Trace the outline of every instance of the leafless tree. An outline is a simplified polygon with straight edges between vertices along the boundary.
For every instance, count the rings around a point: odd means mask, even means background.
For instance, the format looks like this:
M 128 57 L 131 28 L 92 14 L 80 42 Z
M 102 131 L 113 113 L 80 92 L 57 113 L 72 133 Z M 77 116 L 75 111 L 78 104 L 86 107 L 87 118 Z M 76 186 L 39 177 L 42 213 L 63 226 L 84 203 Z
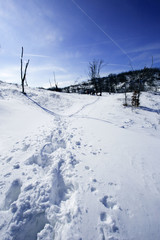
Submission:
M 123 105 L 126 106 L 128 105 L 127 100 L 127 77 L 125 77 L 125 82 L 124 87 L 125 87 L 124 91 L 125 97 L 125 101 Z
M 104 64 L 103 60 L 93 60 L 93 61 L 89 63 L 89 76 L 93 85 L 95 89 L 96 94 L 98 94 L 99 91 L 101 96 L 102 93 L 102 89 L 99 79 L 100 81 L 99 77 L 100 79 L 100 72 L 103 66 L 103 62 Z
M 54 77 L 55 89 L 58 90 L 58 82 L 56 81 L 55 72 L 53 72 Z
M 21 59 L 21 79 L 22 89 L 22 93 L 25 94 L 24 89 L 24 84 L 26 80 L 26 74 L 29 63 L 30 60 L 28 60 L 25 66 L 24 74 L 23 71 L 23 48 L 22 46 Z
M 135 85 L 135 89 L 133 93 L 132 100 L 132 106 L 136 106 L 137 108 L 140 104 L 140 97 L 141 93 L 144 89 L 144 83 L 146 79 L 147 78 L 151 75 L 149 74 L 152 74 L 151 70 L 153 66 L 153 57 L 152 55 L 152 60 L 150 68 L 146 67 L 144 67 L 142 73 L 139 74 L 138 79 L 138 83 L 139 84 Z

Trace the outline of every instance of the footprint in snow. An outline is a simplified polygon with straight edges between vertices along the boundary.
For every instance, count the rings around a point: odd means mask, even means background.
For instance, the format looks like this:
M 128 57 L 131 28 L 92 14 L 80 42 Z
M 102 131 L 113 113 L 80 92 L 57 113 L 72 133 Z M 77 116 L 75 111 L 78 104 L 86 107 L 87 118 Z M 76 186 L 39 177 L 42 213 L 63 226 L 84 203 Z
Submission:
M 95 192 L 96 190 L 96 188 L 95 187 L 91 187 L 91 192 Z
M 30 184 L 24 188 L 25 193 L 26 192 L 33 189 L 33 185 L 31 184 Z
M 117 210 L 115 209 L 118 209 L 118 206 L 116 202 L 113 198 L 112 196 L 106 196 L 108 195 L 104 196 L 101 200 L 100 198 L 100 201 L 106 208 Z
M 112 234 L 119 233 L 119 229 L 117 225 L 115 220 L 113 219 L 112 219 L 111 215 L 106 214 L 105 212 L 101 212 L 100 215 L 100 219 L 103 223 L 100 229 L 100 232 L 102 236 L 102 240 L 103 239 L 117 240 L 118 239 L 113 236 L 114 235 L 108 236 L 108 234 Z M 112 196 L 108 196 L 106 195 L 99 201 L 109 210 L 113 210 L 120 209 L 117 204 L 115 200 L 114 200 Z M 110 211 L 109 212 L 110 214 Z
M 8 178 L 10 175 L 11 177 L 11 172 L 8 173 L 3 176 L 6 178 Z
M 117 186 L 117 184 L 112 182 L 109 182 L 108 185 L 113 186 Z
M 8 157 L 10 158 L 7 158 L 6 162 L 8 163 L 9 162 L 12 160 L 12 157 Z
M 90 169 L 89 166 L 85 166 L 85 169 L 88 170 Z
M 19 196 L 21 191 L 21 184 L 19 179 L 17 179 L 13 181 L 7 193 L 6 194 L 5 200 L 4 203 L 4 210 L 8 210 L 9 209 L 11 204 L 18 199 Z
M 91 180 L 95 183 L 98 181 L 95 179 Z
M 80 162 L 79 161 L 78 162 L 72 154 L 70 157 L 70 162 L 69 162 L 72 166 L 74 169 L 75 165 L 76 165 Z
M 24 144 L 22 151 L 27 151 L 27 150 L 30 146 L 30 144 Z
M 89 152 L 94 155 L 98 155 L 97 154 L 96 152 L 91 152 L 93 151 Z
M 119 233 L 119 229 L 116 225 L 116 222 L 113 220 L 112 220 L 111 216 L 107 216 L 105 212 L 101 212 L 103 213 L 100 213 L 100 217 L 101 223 L 100 232 L 102 239 L 103 240 L 119 240 L 112 235 L 115 234 Z
M 95 186 L 91 186 L 91 190 L 90 188 L 91 192 L 95 192 L 97 190 Z M 97 182 L 97 180 L 96 179 L 92 179 L 92 184 L 98 183 Z
M 105 212 L 101 212 L 100 215 L 100 220 L 103 221 L 101 222 L 106 221 L 106 217 L 107 217 Z
M 13 165 L 13 169 L 19 169 L 20 167 L 19 163 L 16 163 Z
M 76 145 L 79 149 L 81 145 L 81 143 L 82 142 L 78 141 L 77 140 Z
M 106 216 L 108 215 L 104 212 L 101 212 L 100 214 L 100 218 L 101 222 L 105 222 L 104 229 L 102 230 L 106 229 L 110 230 L 108 231 L 114 233 L 119 231 L 119 229 L 116 225 L 116 222 L 113 220 L 112 220 L 111 216 Z

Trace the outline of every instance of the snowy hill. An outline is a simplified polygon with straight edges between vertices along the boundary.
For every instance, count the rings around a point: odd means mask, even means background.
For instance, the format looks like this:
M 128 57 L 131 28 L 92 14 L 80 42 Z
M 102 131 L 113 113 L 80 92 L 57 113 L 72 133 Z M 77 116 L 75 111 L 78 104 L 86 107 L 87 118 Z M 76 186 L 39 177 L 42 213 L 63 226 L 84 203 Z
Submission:
M 160 69 L 158 68 L 146 68 L 139 70 L 134 70 L 126 72 L 124 72 L 116 74 L 109 74 L 109 75 L 105 77 L 101 77 L 90 80 L 77 84 L 62 88 L 63 89 L 57 89 L 59 91 L 74 93 L 89 93 L 94 94 L 97 88 L 98 93 L 99 92 L 103 92 L 118 93 L 131 92 L 135 91 L 141 82 L 141 85 L 140 90 L 143 91 L 151 91 L 160 92 Z M 55 86 L 51 88 L 48 89 L 51 90 L 55 91 L 56 90 Z
M 2 240 L 112 240 L 156 240 L 160 239 L 160 117 L 160 106 L 159 95 L 144 92 L 141 96 L 141 106 L 137 109 L 123 107 L 124 94 L 106 95 L 101 97 L 85 95 L 59 93 L 43 90 L 26 88 L 27 96 L 23 95 L 19 86 L 0 82 L 0 131 L 1 135 L 0 142 L 0 235 Z

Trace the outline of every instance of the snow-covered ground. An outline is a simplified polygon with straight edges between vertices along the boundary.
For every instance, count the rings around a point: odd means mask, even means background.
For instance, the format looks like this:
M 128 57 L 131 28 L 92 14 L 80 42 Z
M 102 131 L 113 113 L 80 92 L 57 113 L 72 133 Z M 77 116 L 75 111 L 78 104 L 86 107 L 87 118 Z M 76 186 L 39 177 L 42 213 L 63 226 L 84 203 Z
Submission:
M 26 88 L 27 96 L 21 94 L 21 89 L 18 85 L 8 84 L 0 82 L 0 89 L 0 224 L 0 240 L 7 240 L 131 240 L 160 240 L 160 234 L 160 100 L 160 96 L 149 93 L 143 93 L 141 97 L 141 107 L 137 109 L 129 107 L 123 107 L 124 96 L 120 94 L 111 95 L 105 94 L 103 97 L 72 94 L 56 93 L 38 89 Z

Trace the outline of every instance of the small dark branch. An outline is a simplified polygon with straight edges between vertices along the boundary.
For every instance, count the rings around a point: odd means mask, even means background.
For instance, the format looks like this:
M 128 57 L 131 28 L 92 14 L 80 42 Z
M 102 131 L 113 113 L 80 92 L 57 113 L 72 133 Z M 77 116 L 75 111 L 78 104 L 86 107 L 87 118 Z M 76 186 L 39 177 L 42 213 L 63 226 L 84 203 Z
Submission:
M 22 60 L 23 56 L 23 48 L 22 46 L 21 58 Z
M 21 59 L 21 80 L 22 82 L 23 74 L 23 48 L 22 46 Z
M 28 62 L 26 64 L 23 78 L 22 79 L 22 93 L 24 93 L 24 83 L 26 79 L 26 73 L 29 62 L 29 59 Z
M 22 82 L 23 74 L 23 61 L 21 57 L 21 80 Z
M 105 62 L 102 60 L 100 60 L 98 65 L 97 76 L 98 77 L 100 77 L 100 72 L 103 66 L 101 65 Z
M 52 85 L 50 80 L 49 78 L 50 88 L 52 88 Z
M 129 105 L 127 103 L 127 93 L 126 80 L 125 82 L 125 101 L 124 106 L 125 106 Z
M 56 90 L 58 90 L 58 84 L 56 80 L 55 73 L 56 72 L 53 72 L 54 76 L 54 81 Z
M 28 62 L 26 64 L 24 73 L 24 77 L 23 77 L 25 81 L 26 76 L 26 73 L 29 63 L 30 60 L 28 60 Z

